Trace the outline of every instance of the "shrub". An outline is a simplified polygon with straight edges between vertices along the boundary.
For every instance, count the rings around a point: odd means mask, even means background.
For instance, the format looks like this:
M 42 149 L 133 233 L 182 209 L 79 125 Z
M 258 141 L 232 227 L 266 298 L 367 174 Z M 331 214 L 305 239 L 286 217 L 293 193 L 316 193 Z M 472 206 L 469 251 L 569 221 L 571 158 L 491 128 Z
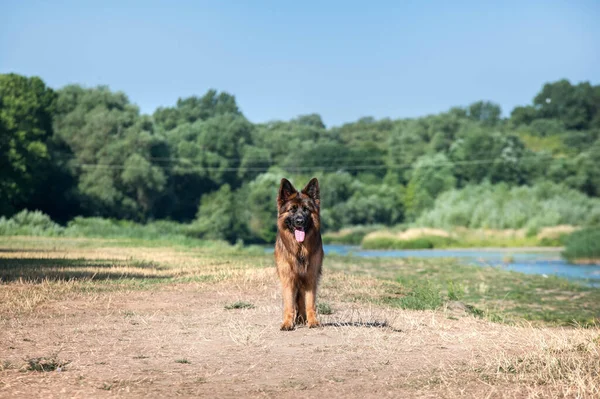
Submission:
M 410 292 L 406 296 L 401 298 L 399 304 L 402 309 L 422 310 L 431 310 L 439 308 L 443 302 L 442 296 L 439 289 L 435 287 L 428 281 L 425 283 L 420 283 L 413 286 Z
M 571 262 L 576 262 L 580 261 L 584 262 L 589 261 L 596 261 L 600 260 L 600 226 L 596 226 L 572 232 L 573 233 L 565 238 L 565 250 L 561 255 Z
M 62 234 L 64 229 L 56 223 L 47 215 L 40 211 L 35 211 L 23 210 L 10 218 L 0 217 L 0 235 L 21 235 L 44 236 L 57 236 Z
M 326 244 L 339 244 L 356 245 L 360 245 L 362 241 L 367 234 L 383 227 L 382 226 L 376 225 L 371 225 L 369 226 L 356 226 L 348 228 L 343 229 L 337 232 L 325 233 L 323 236 L 323 242 Z
M 366 237 L 362 242 L 361 246 L 365 249 L 396 249 L 400 250 L 405 249 L 423 249 L 444 248 L 452 245 L 456 241 L 450 237 L 430 236 L 423 236 L 411 239 L 402 239 L 391 236 L 386 236 L 380 237 L 374 236 L 376 237 Z
M 170 221 L 158 221 L 145 224 L 139 224 L 131 221 L 123 220 L 106 219 L 98 217 L 76 217 L 68 223 L 67 227 L 63 227 L 51 220 L 49 216 L 39 211 L 29 211 L 25 210 L 10 218 L 0 217 L 0 236 L 28 235 L 33 236 L 53 236 L 82 237 L 117 238 L 123 238 L 145 240 L 167 240 L 172 243 L 183 245 L 221 245 L 222 242 L 201 241 L 192 237 L 194 233 L 193 229 L 194 225 L 182 224 Z
M 527 228 L 533 232 L 541 227 L 565 224 L 577 226 L 600 224 L 600 199 L 589 197 L 582 193 L 564 186 L 546 182 L 538 184 L 532 187 L 526 186 L 510 187 L 505 184 L 492 185 L 488 183 L 468 186 L 460 190 L 450 190 L 443 193 L 436 199 L 434 208 L 422 214 L 416 221 L 416 225 L 440 228 L 465 227 L 473 228 L 514 229 Z

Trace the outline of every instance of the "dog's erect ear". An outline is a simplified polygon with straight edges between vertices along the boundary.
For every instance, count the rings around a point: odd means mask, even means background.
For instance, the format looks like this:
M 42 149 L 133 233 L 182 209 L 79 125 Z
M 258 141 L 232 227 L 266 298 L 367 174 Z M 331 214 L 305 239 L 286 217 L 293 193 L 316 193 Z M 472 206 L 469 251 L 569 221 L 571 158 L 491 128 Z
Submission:
M 319 184 L 317 178 L 312 178 L 306 186 L 301 192 L 307 195 L 314 200 L 318 207 L 320 204 L 320 193 Z
M 297 194 L 297 191 L 291 183 L 290 181 L 285 178 L 282 178 L 278 194 L 277 201 L 278 206 L 281 207 L 292 195 Z

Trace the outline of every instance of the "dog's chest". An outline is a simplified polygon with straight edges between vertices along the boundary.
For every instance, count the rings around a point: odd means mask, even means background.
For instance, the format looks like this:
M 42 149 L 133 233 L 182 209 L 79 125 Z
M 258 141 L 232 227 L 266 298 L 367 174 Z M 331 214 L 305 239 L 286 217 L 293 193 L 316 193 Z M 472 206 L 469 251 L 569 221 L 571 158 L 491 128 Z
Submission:
M 308 269 L 309 265 L 309 254 L 308 250 L 305 246 L 301 245 L 298 248 L 295 258 L 296 258 L 296 268 L 298 272 L 302 273 L 306 273 Z

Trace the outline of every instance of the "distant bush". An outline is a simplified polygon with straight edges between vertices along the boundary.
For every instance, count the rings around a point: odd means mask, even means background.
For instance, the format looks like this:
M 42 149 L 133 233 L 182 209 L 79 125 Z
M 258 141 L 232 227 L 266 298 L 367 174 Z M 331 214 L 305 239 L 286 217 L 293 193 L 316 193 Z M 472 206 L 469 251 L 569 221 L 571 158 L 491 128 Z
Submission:
M 23 210 L 9 219 L 0 216 L 0 235 L 6 236 L 11 235 L 51 236 L 57 236 L 63 234 L 64 228 L 56 223 L 47 215 L 40 211 L 35 211 Z
M 568 236 L 564 235 L 560 235 L 562 236 L 554 237 L 545 237 L 538 240 L 537 245 L 543 247 L 560 247 L 565 245 L 566 237 Z
M 381 226 L 377 225 L 373 225 L 369 226 L 357 226 L 346 228 L 334 233 L 325 233 L 323 236 L 323 242 L 326 244 L 337 244 L 356 245 L 360 245 L 364 237 L 369 233 L 382 228 Z
M 479 185 L 471 185 L 459 190 L 455 189 L 443 193 L 436 199 L 434 208 L 422 214 L 416 221 L 416 225 L 440 228 L 450 228 L 459 226 L 473 228 L 510 229 L 536 229 L 542 227 L 565 224 L 579 226 L 600 224 L 600 198 L 591 198 L 580 192 L 553 183 L 543 182 L 532 187 L 528 186 L 509 187 L 505 184 L 494 185 L 487 183 Z
M 572 232 L 573 233 L 565 238 L 565 250 L 562 254 L 566 259 L 572 262 L 581 262 L 596 261 L 600 260 L 600 226 L 596 226 Z
M 323 237 L 323 242 L 326 244 L 338 244 L 355 245 L 359 245 L 363 239 L 367 232 L 361 231 L 354 231 L 346 234 L 340 235 L 331 235 L 325 234 Z
M 78 237 L 121 238 L 148 240 L 166 240 L 170 242 L 185 245 L 198 245 L 204 241 L 199 240 L 193 224 L 185 224 L 169 221 L 158 221 L 145 224 L 139 224 L 131 221 L 123 220 L 106 219 L 98 217 L 76 217 L 63 227 L 52 221 L 49 216 L 39 211 L 30 211 L 24 210 L 10 218 L 0 217 L 0 236 L 12 236 L 19 235 L 42 236 L 50 237 L 55 236 Z
M 449 237 L 431 236 L 423 236 L 411 239 L 402 239 L 389 236 L 384 236 L 380 237 L 374 236 L 376 237 L 365 237 L 361 244 L 362 248 L 367 249 L 423 249 L 444 248 L 450 246 L 455 243 L 455 240 Z
M 68 223 L 64 233 L 65 235 L 73 237 L 117 237 L 137 239 L 163 239 L 177 237 L 183 237 L 189 234 L 190 225 L 181 224 L 176 222 L 164 221 L 151 222 L 143 225 L 131 221 L 123 220 L 106 219 L 95 217 L 86 218 L 84 217 L 77 217 Z

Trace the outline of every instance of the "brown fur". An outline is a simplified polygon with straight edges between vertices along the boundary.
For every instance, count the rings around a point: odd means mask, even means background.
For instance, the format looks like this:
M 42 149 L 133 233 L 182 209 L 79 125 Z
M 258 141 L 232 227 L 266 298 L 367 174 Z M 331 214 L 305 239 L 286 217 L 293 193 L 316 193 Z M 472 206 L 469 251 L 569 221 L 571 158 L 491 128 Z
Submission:
M 278 273 L 282 286 L 283 306 L 283 322 L 280 330 L 292 330 L 296 324 L 306 324 L 310 327 L 316 327 L 320 325 L 316 313 L 316 304 L 317 288 L 321 272 L 324 255 L 320 230 L 320 204 L 319 187 L 317 179 L 313 178 L 301 192 L 297 191 L 287 179 L 282 179 L 277 200 L 278 212 L 278 232 L 275 247 L 275 259 Z M 305 238 L 303 242 L 298 242 L 286 219 L 291 217 L 294 207 L 302 207 L 309 217 L 308 226 L 305 231 Z

